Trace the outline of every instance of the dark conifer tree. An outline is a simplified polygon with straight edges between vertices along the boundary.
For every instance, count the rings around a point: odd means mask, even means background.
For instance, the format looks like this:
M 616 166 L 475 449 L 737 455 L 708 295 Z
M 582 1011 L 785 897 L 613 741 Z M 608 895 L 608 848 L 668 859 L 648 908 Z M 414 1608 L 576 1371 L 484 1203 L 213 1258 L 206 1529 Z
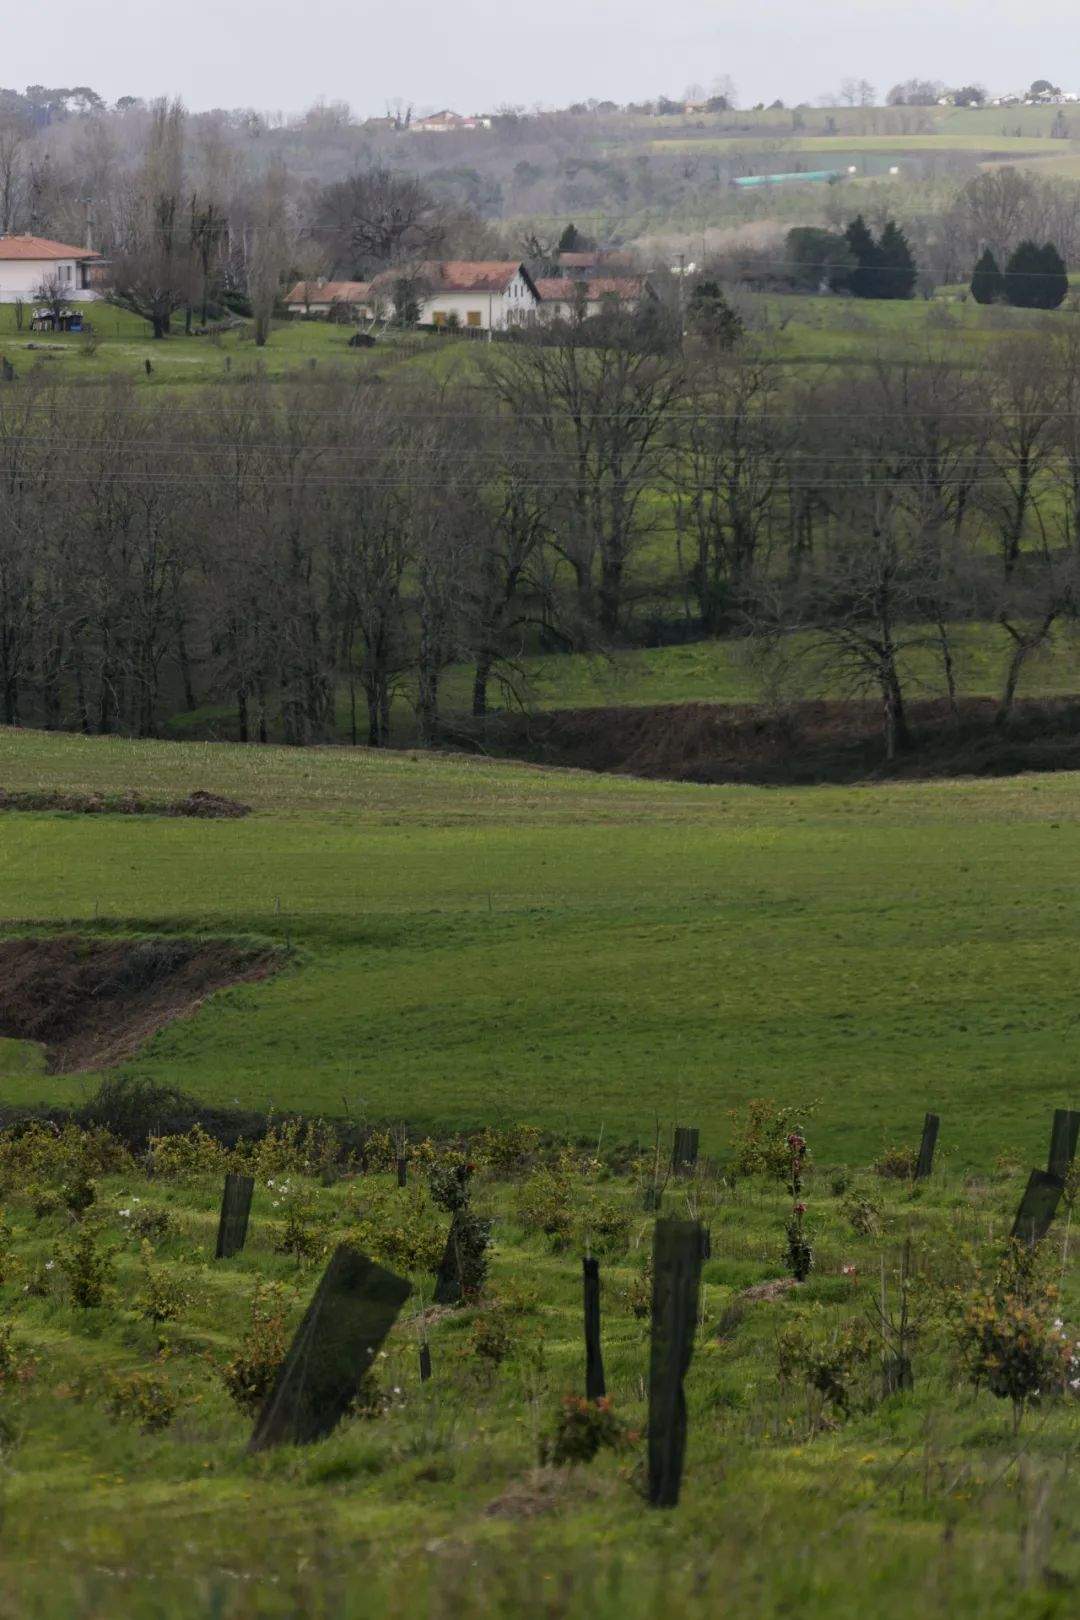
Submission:
M 1006 296 L 1005 279 L 1000 270 L 992 250 L 988 246 L 977 261 L 972 275 L 970 287 L 972 296 L 978 304 L 986 305 L 1004 301 Z
M 906 299 L 913 296 L 917 279 L 917 267 L 903 231 L 891 219 L 885 225 L 877 250 L 879 262 L 878 273 L 879 297 L 893 299 Z
M 1069 289 L 1065 263 L 1053 243 L 1046 243 L 1041 247 L 1028 238 L 1020 243 L 1007 262 L 1005 273 L 1006 296 L 1011 305 L 1022 308 L 1053 309 L 1060 305 Z
M 878 247 L 861 213 L 849 223 L 845 232 L 845 239 L 855 261 L 849 280 L 851 291 L 855 296 L 869 298 L 879 296 L 879 279 L 880 257 Z

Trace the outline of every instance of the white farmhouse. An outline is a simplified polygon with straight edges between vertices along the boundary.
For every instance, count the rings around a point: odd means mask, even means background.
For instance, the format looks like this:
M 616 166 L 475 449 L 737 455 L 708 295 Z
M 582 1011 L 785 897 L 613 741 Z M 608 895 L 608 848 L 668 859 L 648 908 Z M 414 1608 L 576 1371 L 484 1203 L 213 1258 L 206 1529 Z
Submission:
M 493 331 L 530 323 L 541 303 L 535 285 L 523 263 L 511 261 L 430 261 L 382 273 L 372 283 L 372 292 L 388 314 L 393 312 L 394 300 L 404 286 L 417 305 L 419 325 Z
M 0 236 L 0 302 L 34 301 L 45 287 L 54 288 L 68 302 L 91 300 L 100 296 L 91 279 L 92 266 L 100 262 L 100 255 L 89 250 L 30 235 Z
M 539 278 L 535 284 L 541 299 L 541 315 L 549 319 L 591 318 L 611 308 L 631 313 L 644 303 L 656 301 L 656 293 L 644 276 L 606 276 L 587 279 L 561 278 Z

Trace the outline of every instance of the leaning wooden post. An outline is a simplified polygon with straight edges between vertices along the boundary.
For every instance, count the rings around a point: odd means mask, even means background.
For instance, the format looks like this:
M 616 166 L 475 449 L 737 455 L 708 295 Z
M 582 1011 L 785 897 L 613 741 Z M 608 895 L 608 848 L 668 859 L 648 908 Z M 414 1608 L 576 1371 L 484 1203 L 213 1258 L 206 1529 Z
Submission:
M 586 1256 L 583 1260 L 584 1333 L 586 1356 L 586 1398 L 591 1401 L 603 1398 L 606 1393 L 601 1337 L 600 1292 L 599 1264 L 596 1258 Z
M 1011 1237 L 1033 1248 L 1045 1236 L 1054 1218 L 1064 1187 L 1063 1178 L 1041 1170 L 1032 1170 L 1013 1225 Z
M 254 1188 L 254 1178 L 229 1171 L 225 1178 L 216 1245 L 216 1259 L 230 1258 L 244 1248 L 246 1240 Z
M 1058 1177 L 1064 1181 L 1075 1158 L 1080 1134 L 1080 1110 L 1057 1109 L 1054 1114 L 1047 1169 L 1049 1173 Z
M 936 1144 L 940 1126 L 940 1118 L 936 1113 L 926 1112 L 919 1152 L 914 1175 L 916 1181 L 927 1178 L 931 1174 Z
M 678 1502 L 685 1454 L 687 1419 L 683 1381 L 691 1359 L 697 1314 L 702 1258 L 702 1230 L 698 1222 L 664 1219 L 657 1221 L 654 1236 L 652 1318 L 649 1388 L 648 1448 L 648 1500 L 652 1506 L 672 1507 Z
M 307 1444 L 327 1436 L 348 1411 L 411 1289 L 410 1284 L 345 1243 L 336 1248 L 259 1414 L 248 1448 L 254 1453 L 282 1443 Z

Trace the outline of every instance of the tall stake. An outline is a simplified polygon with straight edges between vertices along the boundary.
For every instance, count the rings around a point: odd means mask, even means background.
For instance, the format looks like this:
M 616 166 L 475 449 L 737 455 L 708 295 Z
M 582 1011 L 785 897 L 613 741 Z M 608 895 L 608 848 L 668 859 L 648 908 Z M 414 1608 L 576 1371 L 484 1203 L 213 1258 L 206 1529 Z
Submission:
M 654 1235 L 652 1321 L 649 1387 L 648 1454 L 648 1499 L 652 1506 L 671 1507 L 678 1502 L 685 1457 L 687 1418 L 683 1381 L 691 1360 L 697 1312 L 702 1258 L 702 1229 L 699 1222 L 663 1219 L 657 1221 Z
M 583 1263 L 584 1327 L 586 1358 L 586 1398 L 591 1401 L 604 1398 L 606 1391 L 601 1339 L 600 1282 L 598 1261 L 592 1257 L 585 1257 Z

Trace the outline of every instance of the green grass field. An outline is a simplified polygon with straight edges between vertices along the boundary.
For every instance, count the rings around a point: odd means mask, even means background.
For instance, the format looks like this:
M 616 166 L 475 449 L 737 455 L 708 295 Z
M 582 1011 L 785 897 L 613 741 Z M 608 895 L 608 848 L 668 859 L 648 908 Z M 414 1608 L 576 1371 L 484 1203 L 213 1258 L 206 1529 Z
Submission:
M 788 792 L 660 784 L 457 758 L 344 750 L 305 751 L 113 741 L 0 732 L 0 772 L 7 788 L 221 790 L 254 805 L 256 814 L 238 823 L 9 813 L 0 824 L 0 913 L 9 927 L 290 936 L 295 961 L 279 978 L 218 995 L 194 1018 L 161 1031 L 132 1067 L 206 1097 L 456 1127 L 524 1118 L 569 1135 L 647 1138 L 657 1116 L 692 1115 L 712 1148 L 726 1140 L 729 1109 L 751 1096 L 777 1092 L 821 1100 L 822 1145 L 830 1154 L 867 1154 L 928 1105 L 965 1120 L 956 1151 L 968 1165 L 991 1162 L 1003 1132 L 1023 1152 L 1035 1151 L 1047 1109 L 1073 1089 L 1071 964 L 1078 935 L 1072 896 L 1080 863 L 1080 791 L 1073 776 Z M 95 1077 L 20 1074 L 5 1083 L 11 1097 L 79 1098 Z

